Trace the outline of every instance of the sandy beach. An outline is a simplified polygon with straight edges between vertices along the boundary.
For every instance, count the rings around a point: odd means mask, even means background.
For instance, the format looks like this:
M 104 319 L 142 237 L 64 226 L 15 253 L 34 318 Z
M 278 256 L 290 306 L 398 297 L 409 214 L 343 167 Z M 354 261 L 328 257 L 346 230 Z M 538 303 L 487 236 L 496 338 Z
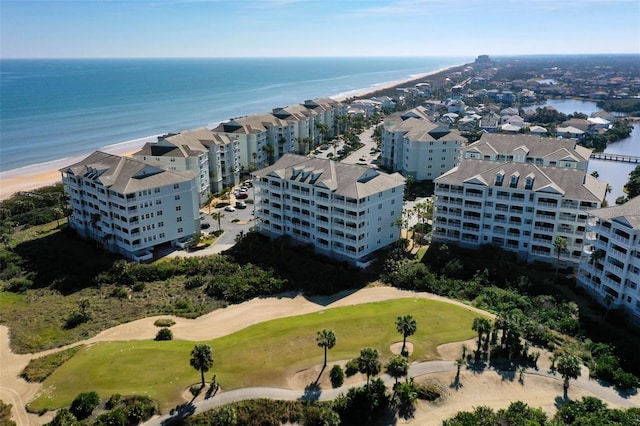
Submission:
M 59 169 L 77 162 L 88 156 L 90 152 L 81 155 L 23 167 L 6 171 L 0 173 L 0 200 L 7 199 L 17 192 L 22 191 L 28 191 L 45 186 L 56 184 L 61 181 L 61 175 Z M 404 80 L 382 83 L 377 86 L 364 89 L 360 89 L 341 94 L 332 98 L 338 101 L 344 101 L 349 98 L 366 96 L 382 90 L 405 85 L 458 66 L 446 67 L 430 72 L 412 76 Z M 158 135 L 155 135 L 103 147 L 98 150 L 121 156 L 129 156 L 139 150 L 145 143 L 155 141 Z

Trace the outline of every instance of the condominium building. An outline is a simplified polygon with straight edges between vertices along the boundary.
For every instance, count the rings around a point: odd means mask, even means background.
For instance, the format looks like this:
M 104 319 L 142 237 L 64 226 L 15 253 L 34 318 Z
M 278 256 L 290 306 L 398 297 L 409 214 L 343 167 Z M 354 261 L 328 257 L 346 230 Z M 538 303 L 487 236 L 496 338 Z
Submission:
M 577 283 L 584 288 L 601 303 L 611 308 L 624 307 L 631 315 L 631 321 L 640 326 L 640 195 L 622 205 L 590 210 L 588 214 L 585 237 L 586 243 L 579 267 Z
M 202 128 L 183 132 L 169 134 L 158 137 L 157 142 L 145 144 L 141 150 L 133 154 L 133 157 L 145 161 L 158 161 L 171 169 L 191 172 L 195 175 L 200 197 L 199 200 L 201 204 L 206 202 L 210 192 L 221 192 L 225 186 L 233 186 L 239 182 L 240 163 L 239 158 L 239 143 L 236 138 L 231 138 L 226 135 L 215 133 L 208 129 Z
M 84 159 L 60 170 L 65 192 L 68 196 L 72 214 L 69 219 L 69 226 L 84 237 L 95 240 L 104 246 L 107 250 L 121 254 L 130 259 L 141 261 L 153 258 L 154 250 L 161 246 L 168 246 L 192 237 L 199 230 L 198 189 L 195 176 L 191 173 L 168 169 L 162 165 L 149 163 L 96 151 Z
M 404 178 L 397 173 L 387 174 L 368 167 L 339 163 L 330 160 L 287 154 L 272 165 L 252 173 L 255 196 L 256 230 L 271 237 L 290 236 L 294 242 L 313 245 L 316 252 L 363 267 L 372 259 L 375 251 L 398 241 L 400 231 L 396 221 L 402 215 Z
M 285 107 L 277 108 L 272 110 L 273 115 L 292 124 L 294 130 L 295 152 L 299 154 L 308 154 L 311 149 L 319 143 L 319 132 L 316 123 L 319 113 L 305 107 L 301 104 L 296 104 Z
M 295 151 L 295 127 L 293 123 L 281 119 L 269 113 L 236 118 L 220 124 L 211 131 L 239 140 L 239 159 L 240 167 L 252 170 L 271 164 L 286 153 Z
M 563 237 L 567 242 L 567 249 L 560 253 L 560 262 L 569 265 L 578 265 L 583 247 L 587 211 L 600 206 L 605 196 L 607 184 L 586 173 L 590 151 L 568 139 L 555 139 L 524 135 L 506 135 L 484 134 L 479 141 L 464 148 L 461 163 L 447 173 L 435 179 L 434 220 L 433 241 L 454 243 L 474 248 L 490 244 L 517 253 L 520 259 L 531 262 L 537 260 L 551 262 L 557 259 L 554 242 L 557 237 Z
M 434 179 L 456 166 L 460 160 L 460 149 L 466 145 L 467 140 L 456 131 L 441 124 L 433 123 L 428 117 L 428 111 L 423 107 L 418 107 L 406 112 L 395 114 L 385 119 L 382 133 L 381 156 L 382 164 L 386 169 L 399 172 L 405 176 L 411 175 L 418 181 Z
M 347 115 L 348 106 L 330 98 L 318 98 L 316 99 L 304 101 L 303 106 L 316 114 L 316 122 L 320 125 L 326 125 L 328 129 L 326 136 L 328 138 L 338 135 L 340 123 L 337 117 L 343 117 Z M 313 143 L 316 145 L 321 142 L 322 133 L 316 131 L 316 139 Z

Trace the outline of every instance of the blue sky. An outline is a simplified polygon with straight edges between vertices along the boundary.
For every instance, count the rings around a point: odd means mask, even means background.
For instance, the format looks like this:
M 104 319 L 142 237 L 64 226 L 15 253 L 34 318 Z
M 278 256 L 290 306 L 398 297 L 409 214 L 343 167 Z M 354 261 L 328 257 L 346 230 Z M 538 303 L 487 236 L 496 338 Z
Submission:
M 338 56 L 449 56 L 608 53 L 640 53 L 640 0 L 127 0 L 0 0 L 0 56 L 4 58 L 103 57 L 183 57 Z

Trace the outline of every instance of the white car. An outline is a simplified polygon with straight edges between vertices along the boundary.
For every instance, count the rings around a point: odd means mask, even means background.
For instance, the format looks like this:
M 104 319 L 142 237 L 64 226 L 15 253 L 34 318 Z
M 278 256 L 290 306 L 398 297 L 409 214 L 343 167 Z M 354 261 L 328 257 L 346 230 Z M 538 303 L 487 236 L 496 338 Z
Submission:
M 229 205 L 224 208 L 224 210 L 228 212 L 232 212 L 236 210 L 235 209 L 233 206 Z

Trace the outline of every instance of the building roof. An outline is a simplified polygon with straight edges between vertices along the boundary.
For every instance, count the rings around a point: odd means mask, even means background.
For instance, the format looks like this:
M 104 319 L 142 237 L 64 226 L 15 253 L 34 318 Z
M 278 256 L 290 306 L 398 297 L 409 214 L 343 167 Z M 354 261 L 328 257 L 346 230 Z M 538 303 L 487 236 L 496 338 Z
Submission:
M 166 168 L 156 163 L 152 164 L 131 158 L 114 155 L 99 151 L 95 151 L 83 160 L 59 170 L 60 172 L 83 177 L 118 193 L 125 194 L 147 189 L 151 189 L 179 183 L 188 182 L 194 178 L 190 172 L 181 172 Z
M 289 126 L 288 122 L 277 117 L 270 113 L 263 113 L 265 114 L 260 114 L 236 118 L 220 124 L 211 131 L 221 133 L 255 134 L 265 132 L 271 127 L 284 127 Z
M 464 183 L 475 184 L 486 186 L 495 186 L 497 174 L 502 174 L 504 178 L 503 188 L 510 188 L 510 177 L 516 174 L 519 178 L 515 189 L 525 190 L 527 177 L 533 177 L 532 191 L 560 194 L 569 199 L 581 200 L 595 202 L 601 202 L 604 198 L 607 184 L 587 174 L 585 170 L 566 168 L 538 166 L 531 163 L 516 163 L 481 160 L 463 159 L 459 165 L 434 180 L 437 183 L 460 185 Z
M 210 130 L 206 128 L 201 128 L 175 134 L 171 134 L 158 137 L 158 142 L 152 143 L 147 143 L 137 152 L 132 155 L 137 156 L 147 156 L 184 157 L 197 156 L 207 152 L 210 146 L 217 145 L 225 145 L 233 142 L 229 137 L 223 134 L 214 133 Z
M 521 148 L 525 147 L 527 151 L 527 157 L 536 158 L 560 159 L 567 157 L 572 157 L 579 162 L 588 162 L 590 156 L 592 151 L 577 144 L 576 141 L 570 139 L 550 138 L 533 135 L 520 134 L 512 135 L 502 135 L 486 133 L 476 142 L 464 148 L 465 152 L 473 150 L 482 154 L 492 155 L 499 154 L 508 155 Z
M 364 166 L 340 163 L 331 160 L 302 156 L 294 154 L 285 154 L 272 165 L 252 173 L 252 176 L 265 176 L 270 175 L 279 177 L 280 179 L 294 181 L 302 183 L 311 184 L 316 187 L 328 189 L 335 194 L 357 199 L 378 193 L 396 187 L 404 186 L 405 179 L 399 173 L 387 174 L 375 169 Z
M 614 206 L 603 208 L 590 210 L 589 213 L 595 216 L 618 223 L 635 230 L 640 230 L 640 196 L 637 196 L 621 205 Z

